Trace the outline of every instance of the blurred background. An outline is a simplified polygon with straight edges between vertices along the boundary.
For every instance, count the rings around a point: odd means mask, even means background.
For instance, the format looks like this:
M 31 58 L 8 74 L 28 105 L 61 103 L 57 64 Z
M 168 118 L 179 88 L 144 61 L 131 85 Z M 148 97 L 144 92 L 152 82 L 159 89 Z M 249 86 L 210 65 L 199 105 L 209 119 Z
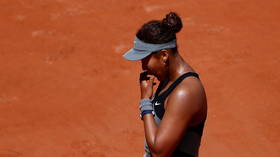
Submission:
M 200 157 L 261 157 L 265 156 L 280 157 L 280 124 L 279 119 L 280 103 L 280 55 L 279 51 L 280 39 L 280 2 L 276 0 L 263 1 L 259 0 L 226 0 L 222 1 L 216 0 L 128 0 L 124 1 L 116 0 L 0 0 L 0 147 L 0 157 L 143 157 L 143 151 L 144 133 L 143 124 L 138 115 L 138 105 L 139 97 L 138 76 L 141 69 L 140 62 L 130 62 L 123 59 L 122 54 L 132 47 L 135 34 L 144 23 L 154 19 L 160 20 L 171 11 L 175 11 L 181 16 L 184 26 L 178 36 L 179 51 L 185 59 L 199 74 L 207 92 L 209 111 L 200 151 Z

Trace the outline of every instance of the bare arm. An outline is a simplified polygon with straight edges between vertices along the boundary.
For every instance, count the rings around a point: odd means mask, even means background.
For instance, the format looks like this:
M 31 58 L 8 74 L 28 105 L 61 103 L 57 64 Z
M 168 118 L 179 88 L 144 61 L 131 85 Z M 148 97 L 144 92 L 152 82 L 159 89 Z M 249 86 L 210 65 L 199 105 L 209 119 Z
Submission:
M 190 88 L 185 84 L 180 84 L 172 93 L 169 97 L 167 103 L 167 107 L 163 118 L 159 127 L 158 128 L 153 117 L 150 113 L 144 116 L 144 122 L 145 136 L 151 152 L 154 157 L 167 157 L 171 155 L 179 143 L 182 138 L 189 123 L 194 114 L 198 113 L 199 107 L 199 100 L 198 94 L 195 89 Z

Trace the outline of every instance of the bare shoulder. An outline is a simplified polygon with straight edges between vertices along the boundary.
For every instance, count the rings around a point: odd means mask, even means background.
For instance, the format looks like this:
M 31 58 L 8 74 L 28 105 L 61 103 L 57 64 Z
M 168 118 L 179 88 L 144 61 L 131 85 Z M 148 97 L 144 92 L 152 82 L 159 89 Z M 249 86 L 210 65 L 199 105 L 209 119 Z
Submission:
M 167 102 L 168 108 L 172 108 L 175 109 L 176 107 L 177 112 L 179 112 L 183 114 L 187 114 L 186 113 L 194 115 L 200 112 L 204 109 L 206 104 L 207 104 L 205 91 L 203 85 L 200 80 L 194 77 L 188 77 L 183 80 L 174 90 L 170 95 Z

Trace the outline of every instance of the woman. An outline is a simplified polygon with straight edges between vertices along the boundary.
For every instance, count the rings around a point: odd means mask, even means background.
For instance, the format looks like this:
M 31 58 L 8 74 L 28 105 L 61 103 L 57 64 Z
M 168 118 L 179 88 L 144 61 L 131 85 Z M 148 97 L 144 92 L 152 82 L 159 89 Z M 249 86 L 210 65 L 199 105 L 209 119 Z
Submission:
M 133 48 L 124 55 L 124 58 L 131 60 L 141 60 L 143 72 L 140 75 L 140 80 L 141 98 L 139 107 L 141 118 L 144 122 L 145 138 L 145 153 L 144 157 L 197 157 L 205 121 L 207 116 L 207 102 L 204 89 L 198 75 L 194 70 L 180 55 L 177 49 L 176 38 L 176 33 L 180 31 L 182 27 L 182 23 L 180 18 L 176 13 L 170 12 L 162 21 L 154 20 L 143 25 L 136 35 Z M 154 77 L 161 81 L 155 93 L 153 93 Z

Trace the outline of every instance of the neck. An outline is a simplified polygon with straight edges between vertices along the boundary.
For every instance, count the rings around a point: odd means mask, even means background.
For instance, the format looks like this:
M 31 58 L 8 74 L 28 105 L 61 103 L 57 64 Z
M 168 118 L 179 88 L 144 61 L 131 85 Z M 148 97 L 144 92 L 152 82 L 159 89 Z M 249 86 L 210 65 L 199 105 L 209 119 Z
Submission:
M 178 77 L 187 72 L 193 71 L 193 70 L 189 64 L 177 53 L 172 57 L 170 57 L 169 62 L 168 76 L 168 80 L 172 82 L 176 80 Z

